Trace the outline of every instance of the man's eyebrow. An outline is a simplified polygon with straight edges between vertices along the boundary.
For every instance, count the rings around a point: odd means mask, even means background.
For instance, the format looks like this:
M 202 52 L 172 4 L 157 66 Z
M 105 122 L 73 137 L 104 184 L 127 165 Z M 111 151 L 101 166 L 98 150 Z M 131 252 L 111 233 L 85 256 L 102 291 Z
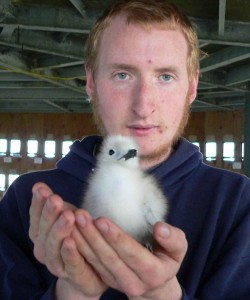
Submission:
M 114 64 L 110 64 L 109 68 L 112 69 L 121 69 L 129 71 L 133 71 L 136 70 L 136 67 L 131 66 L 131 65 L 120 63 L 112 63 Z
M 178 68 L 174 66 L 169 66 L 167 67 L 157 68 L 155 71 L 159 73 L 170 73 L 168 72 L 173 73 L 178 73 Z
M 133 72 L 139 72 L 139 71 L 135 66 L 127 64 L 121 63 L 113 63 L 109 65 L 109 69 L 114 70 L 121 70 Z M 179 73 L 179 69 L 177 66 L 171 65 L 169 66 L 157 68 L 153 71 L 158 74 L 162 74 L 173 73 L 178 75 Z
M 133 66 L 128 64 L 122 63 L 113 63 L 108 67 L 116 69 L 135 69 L 137 68 Z M 179 68 L 173 65 L 171 65 L 169 66 L 164 67 L 156 68 L 156 70 L 161 72 L 161 71 L 165 72 L 163 71 L 175 71 Z

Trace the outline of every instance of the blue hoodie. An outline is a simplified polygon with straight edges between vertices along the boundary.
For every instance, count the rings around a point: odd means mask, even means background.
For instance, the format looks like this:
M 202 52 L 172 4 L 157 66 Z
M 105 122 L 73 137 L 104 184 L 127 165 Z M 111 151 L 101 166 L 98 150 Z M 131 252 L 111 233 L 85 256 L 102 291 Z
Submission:
M 169 200 L 170 211 L 166 221 L 184 231 L 188 242 L 188 250 L 177 276 L 183 290 L 183 299 L 221 299 L 225 300 L 234 299 L 250 299 L 250 181 L 247 177 L 234 173 L 210 167 L 202 163 L 202 155 L 197 147 L 182 138 L 169 159 L 149 171 L 156 177 Z M 33 185 L 37 182 L 43 182 L 49 185 L 54 192 L 58 194 L 65 200 L 79 206 L 89 175 L 95 167 L 95 157 L 96 145 L 101 144 L 101 138 L 92 136 L 73 144 L 69 153 L 58 162 L 56 169 L 25 174 L 19 177 L 8 190 L 0 203 L 0 299 L 6 300 L 11 299 L 25 300 L 32 299 L 53 299 L 53 291 L 56 279 L 47 269 L 33 257 L 33 245 L 28 235 L 29 225 L 29 209 L 32 195 L 31 190 Z M 101 298 L 102 300 L 121 299 L 127 299 L 125 295 L 109 288 Z

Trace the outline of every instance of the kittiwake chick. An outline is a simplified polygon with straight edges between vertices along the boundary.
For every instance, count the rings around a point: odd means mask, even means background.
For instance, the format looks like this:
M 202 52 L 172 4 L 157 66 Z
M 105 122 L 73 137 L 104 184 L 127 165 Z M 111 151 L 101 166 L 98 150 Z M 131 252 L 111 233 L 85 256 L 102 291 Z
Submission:
M 167 212 L 167 200 L 158 185 L 154 177 L 144 172 L 140 167 L 139 161 L 138 146 L 133 138 L 119 135 L 115 135 L 107 137 L 103 144 L 97 159 L 97 165 L 95 170 L 89 180 L 89 184 L 83 201 L 82 208 L 88 211 L 93 218 L 104 217 L 108 217 L 139 242 L 153 250 L 155 243 L 153 237 L 153 225 L 158 221 L 163 220 Z

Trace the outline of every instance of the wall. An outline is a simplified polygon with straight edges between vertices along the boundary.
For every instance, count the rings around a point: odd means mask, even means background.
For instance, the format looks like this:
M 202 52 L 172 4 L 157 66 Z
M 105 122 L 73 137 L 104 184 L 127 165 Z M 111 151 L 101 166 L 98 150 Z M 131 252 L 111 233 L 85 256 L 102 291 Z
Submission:
M 9 140 L 16 138 L 22 139 L 23 145 L 20 157 L 12 157 L 10 162 L 6 163 L 3 156 L 0 156 L 0 174 L 19 174 L 31 171 L 52 168 L 55 166 L 56 161 L 62 157 L 61 152 L 61 144 L 63 140 L 68 139 L 73 140 L 80 139 L 84 136 L 97 133 L 91 114 L 54 114 L 8 113 L 0 113 L 0 138 L 5 138 Z M 242 173 L 242 169 L 234 169 L 234 164 L 231 162 L 224 162 L 222 156 L 222 147 L 224 141 L 234 141 L 236 144 L 236 162 L 242 163 L 241 150 L 241 144 L 243 140 L 243 125 L 244 123 L 242 111 L 223 111 L 219 112 L 208 112 L 192 113 L 190 117 L 189 123 L 183 135 L 192 142 L 199 141 L 201 152 L 205 154 L 205 145 L 206 141 L 216 141 L 218 146 L 218 155 L 216 161 L 206 163 L 216 166 L 232 170 L 236 172 Z M 38 155 L 42 160 L 42 164 L 33 163 L 35 159 L 27 156 L 26 142 L 32 138 L 36 138 L 39 142 L 40 146 Z M 43 148 L 45 139 L 54 139 L 58 145 L 55 158 L 45 158 Z M 6 182 L 6 187 L 8 186 L 8 182 Z
M 244 140 L 243 132 L 244 134 L 244 115 L 243 111 L 237 110 L 239 111 L 224 111 L 210 112 L 192 113 L 190 117 L 189 123 L 185 131 L 184 136 L 191 141 L 195 141 L 196 138 L 200 144 L 201 152 L 205 154 L 205 141 L 216 141 L 218 148 L 218 153 L 216 161 L 212 162 L 205 162 L 217 167 L 228 169 L 239 173 L 243 173 L 243 164 L 241 169 L 234 169 L 234 164 L 231 162 L 227 162 L 223 161 L 223 155 L 222 150 L 223 146 L 223 142 L 230 141 L 235 142 L 235 162 L 242 163 L 242 157 L 241 153 L 242 143 Z

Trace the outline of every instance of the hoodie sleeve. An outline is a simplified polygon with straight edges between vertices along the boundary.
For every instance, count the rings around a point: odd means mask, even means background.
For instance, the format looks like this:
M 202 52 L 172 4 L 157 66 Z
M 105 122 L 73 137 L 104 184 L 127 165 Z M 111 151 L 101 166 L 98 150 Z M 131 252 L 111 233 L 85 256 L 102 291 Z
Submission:
M 196 299 L 248 299 L 250 294 L 250 241 L 249 237 L 250 229 L 250 181 L 247 179 L 240 182 L 231 189 L 230 185 L 226 186 L 227 191 L 220 194 L 218 189 L 217 191 L 218 197 L 224 198 L 223 204 L 218 213 L 218 217 L 213 221 L 209 227 L 203 226 L 201 230 L 201 236 L 205 236 L 206 232 L 211 236 L 211 243 L 204 244 L 203 252 L 205 259 L 203 264 L 202 255 L 197 255 L 193 252 L 191 253 L 187 272 L 185 274 L 189 281 L 189 284 L 184 284 L 185 290 L 183 293 L 183 300 L 198 298 Z M 194 264 L 197 268 L 190 272 Z M 200 265 L 203 265 L 202 270 L 198 271 Z M 207 218 L 205 223 L 209 223 Z M 234 184 L 231 181 L 231 186 Z
M 203 275 L 203 279 L 205 283 L 203 292 L 202 289 L 199 293 L 201 299 L 248 299 L 250 294 L 250 241 L 249 237 L 250 229 L 250 184 L 249 180 L 244 180 L 242 186 L 238 185 L 238 197 L 234 196 L 234 202 L 237 203 L 232 211 L 230 219 L 226 213 L 220 219 L 220 227 L 227 227 L 227 224 L 231 224 L 228 234 L 224 236 L 217 234 L 214 239 L 216 241 L 222 240 L 216 244 L 221 246 L 219 247 L 214 246 L 208 259 L 211 262 L 207 264 L 206 269 Z
M 0 203 L 0 299 L 21 299 L 25 300 L 32 299 L 37 299 L 50 300 L 54 299 L 53 292 L 56 279 L 53 275 L 48 272 L 46 268 L 35 259 L 33 253 L 33 245 L 28 236 L 29 220 L 29 208 L 31 196 L 31 186 L 27 185 L 30 189 L 22 190 L 16 187 L 19 185 L 17 181 L 10 187 L 3 198 Z

